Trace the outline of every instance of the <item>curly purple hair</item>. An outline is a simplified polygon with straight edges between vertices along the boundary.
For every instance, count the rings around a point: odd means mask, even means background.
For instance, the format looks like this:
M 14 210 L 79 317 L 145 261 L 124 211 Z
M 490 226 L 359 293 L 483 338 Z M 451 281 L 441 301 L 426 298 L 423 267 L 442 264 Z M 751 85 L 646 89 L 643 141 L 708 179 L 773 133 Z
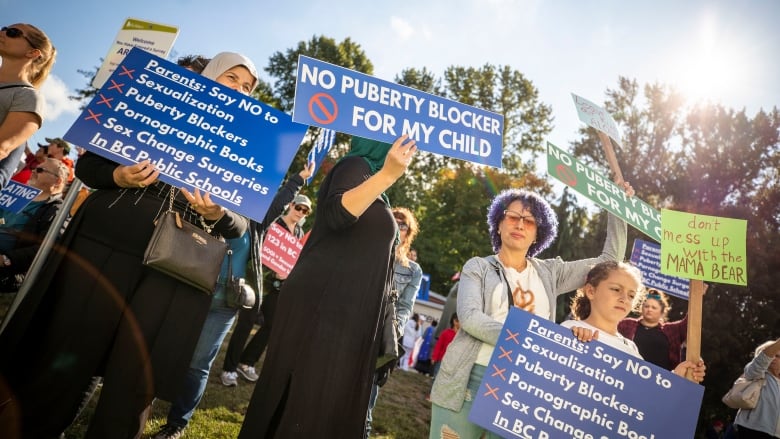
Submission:
M 498 233 L 498 227 L 504 216 L 504 212 L 513 201 L 520 201 L 532 213 L 537 223 L 537 230 L 536 241 L 529 247 L 527 257 L 534 257 L 550 246 L 557 236 L 558 220 L 554 211 L 547 201 L 537 194 L 529 191 L 518 189 L 506 189 L 495 196 L 488 210 L 487 221 L 494 251 L 498 252 L 501 247 L 501 239 Z

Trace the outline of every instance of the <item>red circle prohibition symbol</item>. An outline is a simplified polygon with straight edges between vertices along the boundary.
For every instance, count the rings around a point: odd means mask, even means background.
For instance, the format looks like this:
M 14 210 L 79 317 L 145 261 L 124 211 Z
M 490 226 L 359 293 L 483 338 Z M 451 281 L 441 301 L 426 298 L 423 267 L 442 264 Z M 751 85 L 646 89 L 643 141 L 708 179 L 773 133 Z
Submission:
M 570 168 L 562 164 L 558 164 L 556 167 L 556 171 L 561 181 L 570 186 L 576 186 L 577 180 L 576 175 L 572 172 Z
M 335 100 L 329 95 L 323 92 L 315 94 L 310 98 L 308 107 L 309 113 L 313 120 L 322 125 L 327 125 L 335 121 L 338 115 L 338 106 Z M 315 113 L 315 106 L 319 111 Z M 320 113 L 323 117 L 320 117 Z

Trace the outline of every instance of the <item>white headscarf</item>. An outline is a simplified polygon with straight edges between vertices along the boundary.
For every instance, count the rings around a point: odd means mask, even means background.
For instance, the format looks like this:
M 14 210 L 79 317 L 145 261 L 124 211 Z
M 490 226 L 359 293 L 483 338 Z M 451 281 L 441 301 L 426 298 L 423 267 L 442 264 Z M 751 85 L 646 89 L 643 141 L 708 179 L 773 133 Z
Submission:
M 238 53 L 230 52 L 221 52 L 214 56 L 201 73 L 205 77 L 214 80 L 226 71 L 235 66 L 240 65 L 246 67 L 254 78 L 255 79 L 252 85 L 253 90 L 257 84 L 259 76 L 253 62 L 248 58 Z

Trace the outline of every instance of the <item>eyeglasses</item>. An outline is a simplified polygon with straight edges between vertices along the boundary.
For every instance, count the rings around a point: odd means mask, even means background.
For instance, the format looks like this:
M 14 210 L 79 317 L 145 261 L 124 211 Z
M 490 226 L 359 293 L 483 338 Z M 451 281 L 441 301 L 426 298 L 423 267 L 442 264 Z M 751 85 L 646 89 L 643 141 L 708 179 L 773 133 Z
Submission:
M 48 173 L 55 176 L 59 178 L 59 174 L 56 173 L 48 170 L 43 167 L 37 167 L 33 170 L 37 173 Z
M 7 27 L 3 26 L 5 27 L 0 28 L 0 32 L 5 32 L 8 37 L 13 39 L 21 37 L 25 39 L 32 47 L 38 49 L 38 48 L 28 37 L 24 35 L 24 32 L 20 29 L 13 27 Z
M 531 215 L 524 216 L 512 211 L 508 210 L 503 210 L 504 217 L 510 226 L 517 226 L 522 220 L 524 227 L 535 228 L 537 224 L 535 218 Z
M 398 223 L 398 227 L 400 231 L 408 231 L 409 227 L 406 223 Z
M 310 211 L 310 209 L 305 206 L 301 205 L 295 205 L 294 208 L 295 210 L 304 214 L 304 215 L 308 215 L 308 214 Z

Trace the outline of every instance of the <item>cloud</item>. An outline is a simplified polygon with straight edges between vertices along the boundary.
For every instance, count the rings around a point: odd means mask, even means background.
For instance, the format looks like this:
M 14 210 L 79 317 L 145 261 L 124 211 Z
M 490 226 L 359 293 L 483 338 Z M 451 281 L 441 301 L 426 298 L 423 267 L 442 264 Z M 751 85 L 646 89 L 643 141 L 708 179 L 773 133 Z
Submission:
M 41 90 L 45 103 L 45 119 L 49 121 L 57 120 L 61 116 L 78 114 L 80 112 L 79 107 L 79 102 L 69 99 L 68 96 L 76 94 L 69 91 L 66 85 L 58 76 L 50 75 L 44 83 Z
M 403 40 L 408 40 L 414 35 L 415 31 L 413 27 L 410 22 L 406 20 L 392 15 L 391 20 L 391 27 L 396 34 Z

